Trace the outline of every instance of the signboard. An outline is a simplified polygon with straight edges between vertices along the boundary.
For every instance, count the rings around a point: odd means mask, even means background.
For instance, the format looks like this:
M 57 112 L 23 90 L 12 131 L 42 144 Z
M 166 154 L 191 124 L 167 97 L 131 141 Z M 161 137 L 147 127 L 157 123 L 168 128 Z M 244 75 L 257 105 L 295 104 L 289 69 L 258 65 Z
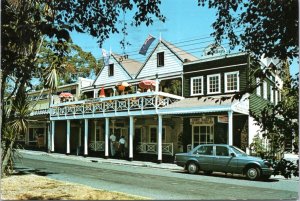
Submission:
M 221 123 L 228 123 L 228 116 L 218 116 L 218 122 Z
M 207 124 L 205 125 L 210 124 L 214 124 L 214 118 L 212 117 L 200 117 L 198 118 L 191 118 L 190 121 L 190 125 L 201 124 Z
M 205 56 L 220 56 L 226 54 L 226 51 L 224 47 L 222 46 L 216 46 L 213 44 L 212 44 L 208 46 L 204 49 L 203 54 Z

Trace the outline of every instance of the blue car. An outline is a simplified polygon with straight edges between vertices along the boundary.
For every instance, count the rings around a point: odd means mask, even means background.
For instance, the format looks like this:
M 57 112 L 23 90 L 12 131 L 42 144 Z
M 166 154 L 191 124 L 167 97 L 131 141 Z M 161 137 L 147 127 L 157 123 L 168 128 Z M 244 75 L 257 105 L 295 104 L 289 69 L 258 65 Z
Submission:
M 202 170 L 206 174 L 210 174 L 213 172 L 220 172 L 236 174 L 241 174 L 246 175 L 247 178 L 251 180 L 266 179 L 270 178 L 273 172 L 272 166 L 269 162 L 258 157 L 253 157 L 248 155 L 243 151 L 237 147 L 225 144 L 201 144 L 196 147 L 190 151 L 186 153 L 179 153 L 175 154 L 175 164 L 182 167 L 186 170 L 191 174 L 195 174 Z

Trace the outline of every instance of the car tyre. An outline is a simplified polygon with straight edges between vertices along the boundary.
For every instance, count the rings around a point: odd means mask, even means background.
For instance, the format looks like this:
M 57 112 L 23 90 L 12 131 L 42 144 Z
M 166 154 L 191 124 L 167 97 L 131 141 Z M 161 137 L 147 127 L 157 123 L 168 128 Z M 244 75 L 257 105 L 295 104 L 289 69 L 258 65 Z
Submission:
M 255 167 L 249 167 L 246 171 L 246 175 L 248 179 L 253 180 L 258 180 L 256 179 L 260 178 L 261 173 L 259 168 Z
M 191 174 L 195 174 L 198 173 L 199 169 L 198 165 L 194 162 L 189 162 L 187 167 L 187 171 Z

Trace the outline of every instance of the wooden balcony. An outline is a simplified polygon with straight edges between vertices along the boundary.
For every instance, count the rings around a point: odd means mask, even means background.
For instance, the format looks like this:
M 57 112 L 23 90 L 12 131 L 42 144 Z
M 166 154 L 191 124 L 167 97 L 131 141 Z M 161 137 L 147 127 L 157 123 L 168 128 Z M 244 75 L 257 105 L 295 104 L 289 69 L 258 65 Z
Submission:
M 101 98 L 96 98 L 79 101 L 69 102 L 64 103 L 52 104 L 50 109 L 51 119 L 55 120 L 60 119 L 70 119 L 89 118 L 106 117 L 107 115 L 112 116 L 127 116 L 134 113 L 134 115 L 138 114 L 152 114 L 146 111 L 150 111 L 154 114 L 156 110 L 167 106 L 174 102 L 184 99 L 183 97 L 167 93 L 161 92 L 146 92 L 144 93 L 140 93 L 109 97 Z

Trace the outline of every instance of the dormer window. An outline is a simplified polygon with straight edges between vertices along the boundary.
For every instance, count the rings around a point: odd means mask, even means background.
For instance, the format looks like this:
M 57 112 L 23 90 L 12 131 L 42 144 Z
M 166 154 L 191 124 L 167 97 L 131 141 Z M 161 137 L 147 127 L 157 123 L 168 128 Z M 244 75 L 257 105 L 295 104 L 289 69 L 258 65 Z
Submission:
M 108 69 L 108 76 L 113 76 L 114 74 L 114 64 L 109 64 Z
M 157 67 L 161 67 L 164 66 L 164 52 L 161 52 L 157 53 Z

